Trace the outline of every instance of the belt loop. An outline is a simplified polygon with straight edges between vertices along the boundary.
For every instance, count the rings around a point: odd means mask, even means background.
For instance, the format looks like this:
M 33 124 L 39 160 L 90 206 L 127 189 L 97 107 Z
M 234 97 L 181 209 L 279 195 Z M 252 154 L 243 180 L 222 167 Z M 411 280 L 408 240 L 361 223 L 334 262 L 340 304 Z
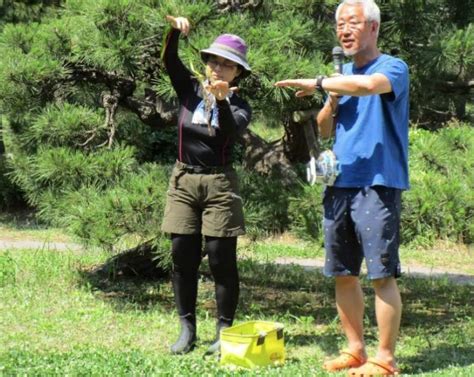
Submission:
M 185 171 L 181 171 L 175 176 L 174 183 L 175 189 L 178 189 L 178 180 L 186 173 Z
M 177 172 L 174 177 L 174 188 L 177 189 L 178 189 L 178 181 L 186 172 L 183 167 L 183 163 L 177 160 L 176 163 Z

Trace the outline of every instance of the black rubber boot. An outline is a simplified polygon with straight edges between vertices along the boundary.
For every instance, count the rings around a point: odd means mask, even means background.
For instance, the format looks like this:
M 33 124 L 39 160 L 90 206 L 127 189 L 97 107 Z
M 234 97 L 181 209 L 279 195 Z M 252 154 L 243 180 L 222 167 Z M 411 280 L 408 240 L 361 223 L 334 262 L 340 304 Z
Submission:
M 220 331 L 231 326 L 232 326 L 233 319 L 229 319 L 222 317 L 220 317 L 216 325 L 216 338 L 206 351 L 205 354 L 208 355 L 214 354 L 220 352 Z
M 181 330 L 180 335 L 177 341 L 171 346 L 170 350 L 172 354 L 185 354 L 189 352 L 194 348 L 196 340 L 196 322 L 195 317 L 191 314 L 180 317 Z

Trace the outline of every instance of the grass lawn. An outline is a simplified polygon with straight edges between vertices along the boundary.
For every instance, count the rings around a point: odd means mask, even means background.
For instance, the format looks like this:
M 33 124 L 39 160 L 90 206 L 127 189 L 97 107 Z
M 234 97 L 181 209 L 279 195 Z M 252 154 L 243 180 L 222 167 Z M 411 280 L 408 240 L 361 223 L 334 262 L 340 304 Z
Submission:
M 308 272 L 297 266 L 279 266 L 248 255 L 240 261 L 241 291 L 237 322 L 259 319 L 284 322 L 287 362 L 283 367 L 234 372 L 220 366 L 214 357 L 203 359 L 203 354 L 214 335 L 214 317 L 215 309 L 213 285 L 208 278 L 207 268 L 203 265 L 199 296 L 198 329 L 199 345 L 191 354 L 179 357 L 169 355 L 168 348 L 177 336 L 178 329 L 170 281 L 148 281 L 126 280 L 111 282 L 87 273 L 91 268 L 105 261 L 108 255 L 95 252 L 59 252 L 44 250 L 0 250 L 0 375 L 85 375 L 108 376 L 126 375 L 195 376 L 233 375 L 278 376 L 325 376 L 320 366 L 324 358 L 344 346 L 334 306 L 332 281 L 323 277 L 317 272 Z M 472 287 L 451 285 L 445 280 L 423 280 L 404 278 L 399 280 L 404 302 L 404 313 L 398 350 L 399 364 L 405 374 L 429 376 L 474 376 L 474 316 L 472 304 L 474 300 Z M 369 285 L 364 282 L 368 305 L 365 321 L 369 351 L 373 351 L 376 345 L 376 331 L 373 312 L 373 296 Z

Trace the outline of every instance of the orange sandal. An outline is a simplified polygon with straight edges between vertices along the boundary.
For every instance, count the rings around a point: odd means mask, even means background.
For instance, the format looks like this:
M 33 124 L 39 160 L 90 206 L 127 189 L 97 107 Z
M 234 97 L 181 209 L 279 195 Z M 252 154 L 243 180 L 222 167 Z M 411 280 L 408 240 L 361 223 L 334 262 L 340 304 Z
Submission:
M 369 358 L 366 363 L 361 366 L 357 368 L 351 368 L 348 372 L 348 376 L 353 377 L 364 377 L 387 376 L 395 376 L 399 375 L 400 371 L 398 368 L 394 367 L 387 363 L 378 359 L 374 358 Z
M 350 351 L 345 349 L 341 351 L 339 356 L 333 359 L 327 361 L 323 363 L 323 368 L 328 371 L 338 371 L 344 369 L 353 368 L 357 368 L 365 363 L 365 359 L 364 359 Z

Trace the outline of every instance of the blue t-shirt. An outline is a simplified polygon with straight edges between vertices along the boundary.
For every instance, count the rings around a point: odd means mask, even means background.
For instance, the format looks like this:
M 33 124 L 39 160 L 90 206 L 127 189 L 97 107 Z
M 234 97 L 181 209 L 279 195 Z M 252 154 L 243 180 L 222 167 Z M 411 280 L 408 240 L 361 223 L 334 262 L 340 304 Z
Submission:
M 344 96 L 340 99 L 338 114 L 336 118 L 335 141 L 333 149 L 341 165 L 341 173 L 333 186 L 340 187 L 362 187 L 378 185 L 401 189 L 409 189 L 408 168 L 408 132 L 409 110 L 409 76 L 407 64 L 398 58 L 383 54 L 378 57 L 363 67 L 357 68 L 353 63 L 345 64 L 343 68 L 344 75 L 370 75 L 376 73 L 381 73 L 387 77 L 391 83 L 392 92 L 380 95 L 357 96 Z

